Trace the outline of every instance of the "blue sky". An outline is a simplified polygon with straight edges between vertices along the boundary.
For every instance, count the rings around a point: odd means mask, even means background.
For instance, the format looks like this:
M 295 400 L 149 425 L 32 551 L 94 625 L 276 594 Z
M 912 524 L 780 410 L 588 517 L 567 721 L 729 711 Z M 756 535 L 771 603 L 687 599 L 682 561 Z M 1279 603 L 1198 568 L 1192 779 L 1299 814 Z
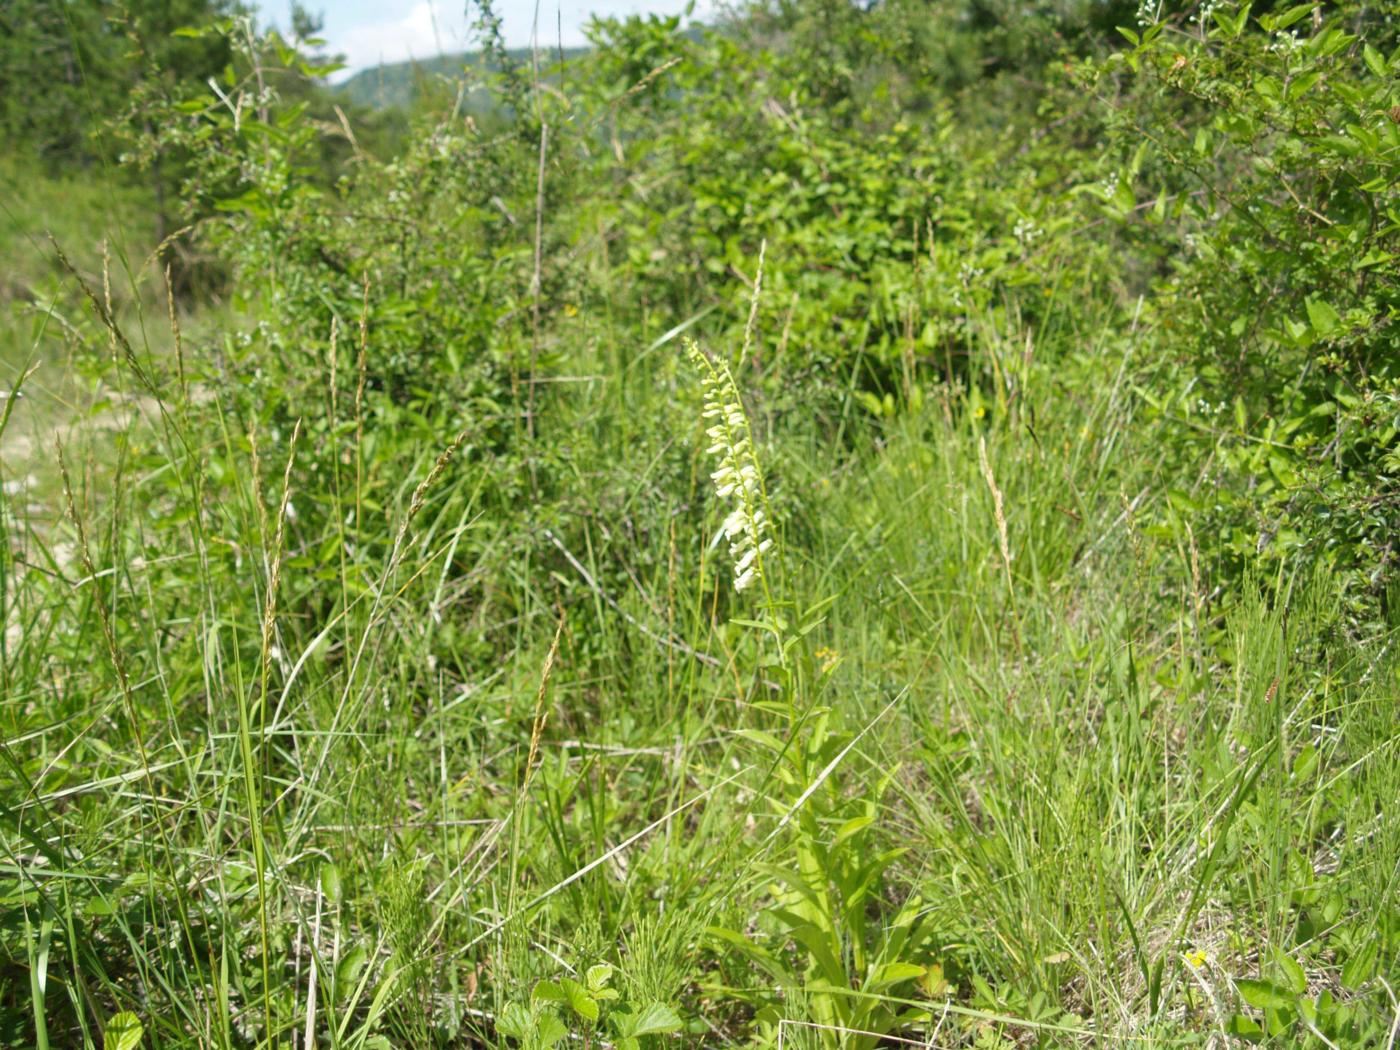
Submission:
M 325 25 L 322 34 L 330 51 L 344 53 L 349 67 L 336 80 L 367 66 L 466 50 L 476 46 L 468 30 L 470 20 L 465 12 L 466 0 L 306 0 L 308 10 L 324 13 Z M 546 48 L 561 42 L 565 47 L 584 43 L 583 27 L 591 15 L 616 16 L 631 14 L 679 14 L 685 10 L 688 0 L 538 0 L 539 45 Z M 507 46 L 530 46 L 537 12 L 535 0 L 497 0 L 493 7 L 502 20 Z M 289 25 L 290 0 L 260 0 L 263 21 L 285 28 Z M 708 0 L 696 0 L 695 15 L 701 17 L 714 6 Z

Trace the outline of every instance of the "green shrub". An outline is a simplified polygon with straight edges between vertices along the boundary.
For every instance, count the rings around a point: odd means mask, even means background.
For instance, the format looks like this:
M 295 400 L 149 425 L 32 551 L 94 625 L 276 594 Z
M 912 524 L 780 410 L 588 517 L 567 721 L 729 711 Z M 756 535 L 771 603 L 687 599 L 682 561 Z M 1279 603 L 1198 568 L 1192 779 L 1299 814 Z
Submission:
M 1396 579 L 1400 515 L 1400 193 L 1400 49 L 1387 55 L 1379 48 L 1395 45 L 1367 4 L 1344 4 L 1329 13 L 1310 4 L 1256 17 L 1248 6 L 1212 4 L 1191 16 L 1155 23 L 1095 73 L 1101 96 L 1120 82 L 1128 87 L 1117 121 L 1117 142 L 1148 157 L 1144 172 L 1122 186 L 1128 200 L 1151 202 L 1173 249 L 1169 271 L 1154 288 L 1152 314 L 1160 322 L 1165 358 L 1149 399 L 1172 422 L 1181 455 L 1201 464 L 1196 481 L 1182 487 L 1178 502 L 1202 519 L 1200 539 L 1207 552 L 1238 572 L 1248 564 L 1296 567 L 1318 562 L 1334 569 L 1357 627 L 1386 601 Z

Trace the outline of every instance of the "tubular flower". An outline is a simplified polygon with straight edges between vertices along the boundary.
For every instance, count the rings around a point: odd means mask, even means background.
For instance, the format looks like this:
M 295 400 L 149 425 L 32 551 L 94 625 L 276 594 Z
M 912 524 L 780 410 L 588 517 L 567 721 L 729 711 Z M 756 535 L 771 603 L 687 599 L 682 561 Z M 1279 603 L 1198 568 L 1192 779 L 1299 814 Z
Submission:
M 764 579 L 763 557 L 773 546 L 771 521 L 767 513 L 762 476 L 752 442 L 750 426 L 734 380 L 727 366 L 716 366 L 693 341 L 687 341 L 686 351 L 699 372 L 706 397 L 703 415 L 707 423 L 706 433 L 711 443 L 706 453 L 718 458 L 720 467 L 710 475 L 718 498 L 730 502 L 732 508 L 723 521 L 722 529 L 734 562 L 735 590 L 741 592 Z

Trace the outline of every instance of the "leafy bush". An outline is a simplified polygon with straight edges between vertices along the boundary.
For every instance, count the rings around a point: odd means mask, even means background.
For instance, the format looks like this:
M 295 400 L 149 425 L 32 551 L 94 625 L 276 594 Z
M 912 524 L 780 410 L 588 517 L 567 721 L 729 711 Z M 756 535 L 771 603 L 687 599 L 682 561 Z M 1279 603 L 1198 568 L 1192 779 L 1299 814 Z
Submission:
M 1177 422 L 1182 455 L 1202 461 L 1200 476 L 1182 494 L 1181 505 L 1202 516 L 1200 543 L 1238 571 L 1260 559 L 1271 567 L 1325 564 L 1334 569 L 1358 627 L 1377 606 L 1393 613 L 1400 519 L 1400 359 L 1395 352 L 1400 311 L 1400 87 L 1400 50 L 1384 55 L 1385 32 L 1364 33 L 1374 16 L 1367 5 L 1342 5 L 1328 14 L 1310 4 L 1256 17 L 1248 6 L 1210 4 L 1190 18 L 1159 22 L 1129 37 L 1134 47 L 1094 72 L 1101 95 L 1118 80 L 1135 85 L 1116 117 L 1119 142 L 1136 145 L 1167 179 L 1140 174 L 1127 196 L 1156 200 L 1155 212 L 1178 249 L 1154 293 L 1153 312 L 1162 325 L 1166 373 L 1151 396 L 1157 409 Z

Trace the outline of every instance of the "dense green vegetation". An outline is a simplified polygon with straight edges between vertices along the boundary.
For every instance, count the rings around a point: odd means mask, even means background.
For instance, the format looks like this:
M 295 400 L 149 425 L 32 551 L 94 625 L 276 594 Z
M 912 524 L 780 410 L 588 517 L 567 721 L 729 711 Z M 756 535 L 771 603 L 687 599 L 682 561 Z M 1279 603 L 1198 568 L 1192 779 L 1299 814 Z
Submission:
M 326 88 L 314 20 L 301 11 L 290 40 L 261 37 L 232 5 L 191 2 L 177 29 L 129 5 L 42 3 L 0 35 L 3 132 L 26 154 L 4 170 L 0 366 L 0 1045 L 123 1048 L 1223 1046 L 1392 1047 L 1400 1022 L 1400 722 L 1395 641 L 1400 520 L 1400 41 L 1389 5 L 1107 4 L 808 0 L 756 4 L 704 33 L 665 17 L 601 22 L 563 71 L 506 52 L 485 8 L 481 59 L 423 73 L 404 108 L 368 111 Z M 45 78 L 47 116 L 15 102 Z

